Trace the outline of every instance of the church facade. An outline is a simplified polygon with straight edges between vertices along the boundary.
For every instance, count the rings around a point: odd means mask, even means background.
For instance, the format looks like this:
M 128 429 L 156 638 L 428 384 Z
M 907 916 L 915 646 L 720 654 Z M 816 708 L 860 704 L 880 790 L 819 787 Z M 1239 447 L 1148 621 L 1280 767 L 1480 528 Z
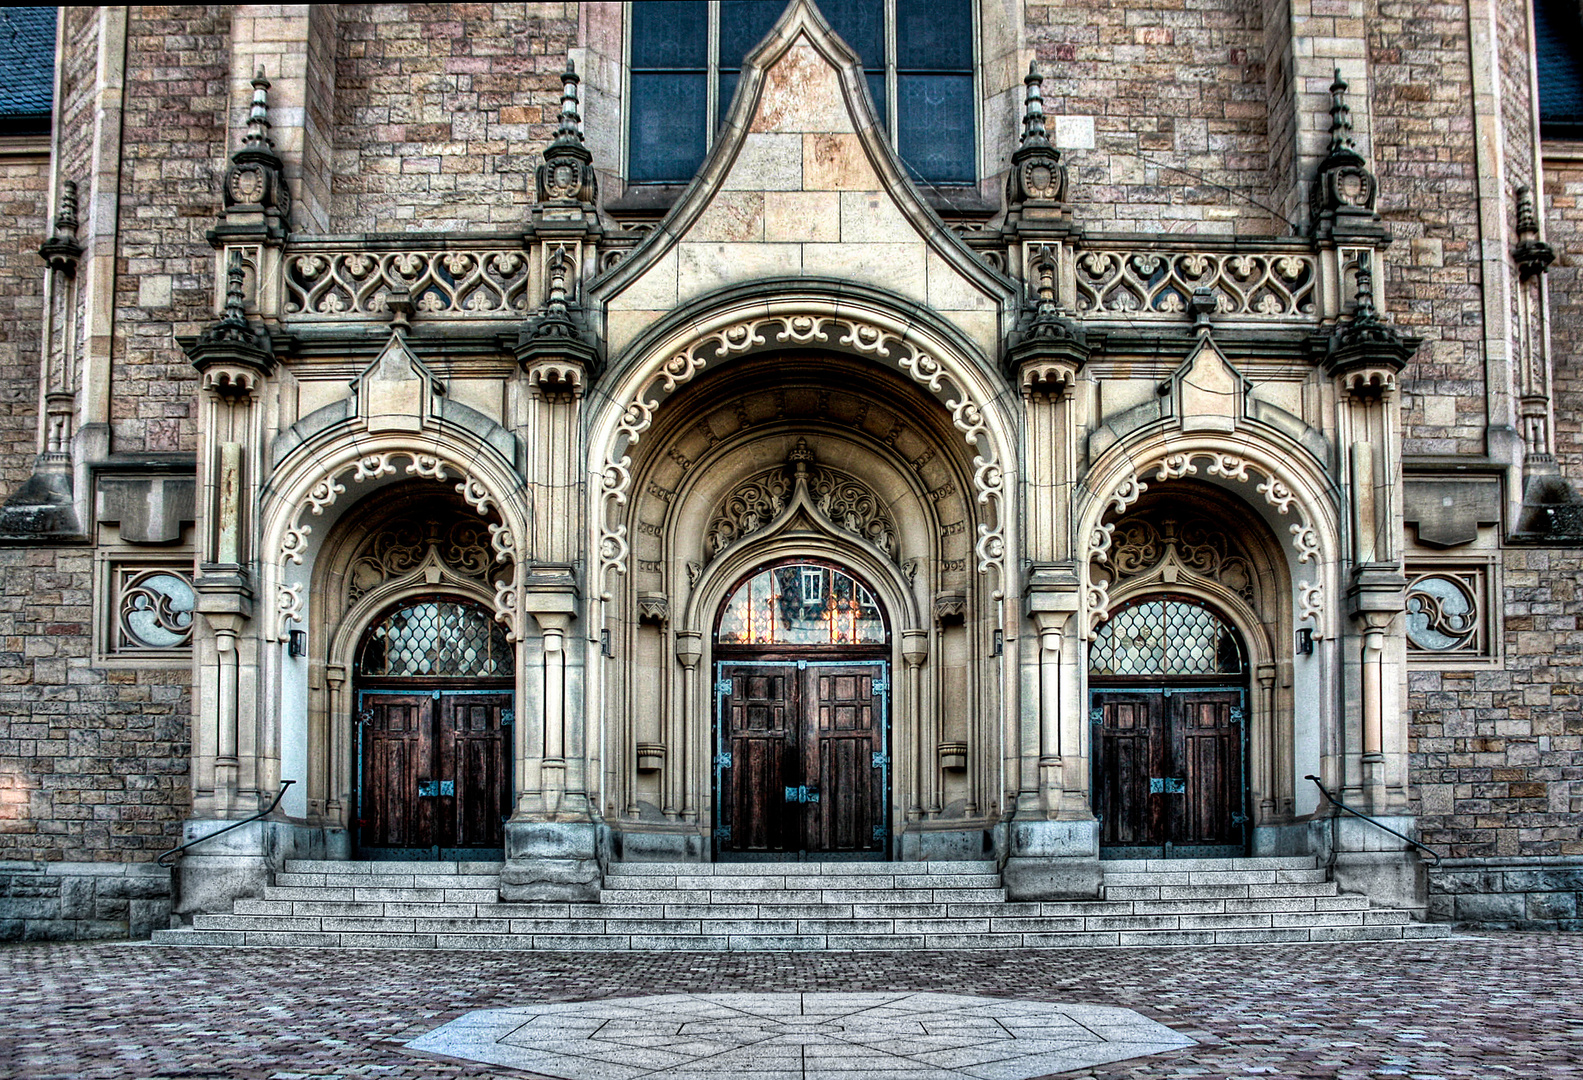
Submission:
M 60 10 L 52 137 L 7 148 L 0 174 L 18 213 L 5 274 L 6 476 L 0 801 L 6 937 L 135 935 L 257 893 L 287 858 L 504 860 L 503 899 L 591 899 L 612 861 L 996 859 L 1012 898 L 1096 897 L 1109 858 L 1318 856 L 1342 888 L 1444 919 L 1508 926 L 1575 926 L 1583 876 L 1583 661 L 1577 272 L 1565 246 L 1582 225 L 1583 142 L 1541 137 L 1533 9 L 1475 0 L 1444 28 L 1386 5 L 1222 4 L 1196 11 L 1010 1 L 722 3 Z M 185 843 L 170 873 L 154 857 Z

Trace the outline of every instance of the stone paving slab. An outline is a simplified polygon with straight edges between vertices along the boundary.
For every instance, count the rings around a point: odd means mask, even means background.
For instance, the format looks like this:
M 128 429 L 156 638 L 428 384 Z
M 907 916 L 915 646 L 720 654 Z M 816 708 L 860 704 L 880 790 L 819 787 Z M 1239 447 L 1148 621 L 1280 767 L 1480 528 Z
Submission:
M 1127 1008 L 1012 1000 L 936 992 L 761 993 L 671 994 L 474 1011 L 407 1043 L 412 1049 L 540 1073 L 562 1080 L 664 1080 L 694 1074 L 750 1080 L 768 1080 L 789 1071 L 805 1080 L 866 1080 L 878 1076 L 902 1080 L 1019 1080 L 1194 1046 L 1195 1040 Z
M 1195 1046 L 1061 1074 L 1063 1080 L 1246 1080 L 1430 1080 L 1581 1080 L 1583 1069 L 1583 934 L 1493 934 L 1486 937 L 1175 949 L 1070 949 L 933 952 L 918 950 L 829 954 L 743 953 L 528 953 L 477 949 L 424 952 L 233 948 L 186 949 L 138 944 L 63 943 L 0 945 L 0 1076 L 45 1080 L 454 1080 L 531 1080 L 533 1073 L 414 1051 L 405 1044 L 476 1011 L 660 994 L 932 992 L 1130 1009 L 1197 1041 Z

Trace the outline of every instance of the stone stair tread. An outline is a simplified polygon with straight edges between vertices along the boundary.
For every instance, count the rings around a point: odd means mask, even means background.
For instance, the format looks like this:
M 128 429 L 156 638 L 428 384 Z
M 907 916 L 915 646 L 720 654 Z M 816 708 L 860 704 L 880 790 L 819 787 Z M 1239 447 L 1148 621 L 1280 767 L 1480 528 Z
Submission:
M 230 914 L 195 915 L 192 927 L 155 932 L 154 944 L 418 949 L 766 951 L 1045 948 L 1254 944 L 1266 942 L 1332 942 L 1444 938 L 1450 926 L 1421 922 L 1424 912 L 1371 906 L 1365 896 L 1340 893 L 1310 857 L 1240 860 L 1106 860 L 1104 890 L 1098 899 L 1032 902 L 1009 901 L 991 862 L 739 864 L 623 864 L 611 867 L 596 902 L 501 902 L 498 893 L 500 863 L 290 860 L 261 898 L 238 898 Z

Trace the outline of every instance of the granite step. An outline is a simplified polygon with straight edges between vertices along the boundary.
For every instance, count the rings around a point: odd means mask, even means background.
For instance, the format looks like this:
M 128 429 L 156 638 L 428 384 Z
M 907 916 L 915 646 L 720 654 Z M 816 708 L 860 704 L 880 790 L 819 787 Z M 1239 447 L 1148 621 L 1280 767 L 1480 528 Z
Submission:
M 501 902 L 498 895 L 499 863 L 354 863 L 292 859 L 260 898 L 238 899 L 230 914 L 196 915 L 191 928 L 156 932 L 155 944 L 325 948 L 545 950 L 770 951 L 1045 948 L 1389 940 L 1448 936 L 1449 927 L 1416 921 L 1414 912 L 1371 907 L 1363 896 L 1340 894 L 1311 859 L 1107 861 L 1103 896 L 1094 900 L 1009 902 L 992 862 L 612 865 L 597 901 L 584 903 Z

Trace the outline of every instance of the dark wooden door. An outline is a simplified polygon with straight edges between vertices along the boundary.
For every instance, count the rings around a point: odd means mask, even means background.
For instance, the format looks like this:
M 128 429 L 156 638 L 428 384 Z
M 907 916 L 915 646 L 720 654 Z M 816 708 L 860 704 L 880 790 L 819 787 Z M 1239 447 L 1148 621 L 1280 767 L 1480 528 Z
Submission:
M 363 848 L 405 852 L 415 856 L 459 849 L 499 849 L 503 843 L 503 817 L 509 814 L 510 780 L 509 727 L 512 697 L 508 692 L 486 693 L 425 690 L 417 692 L 363 692 L 361 706 L 359 841 Z
M 1095 808 L 1101 819 L 1101 841 L 1104 846 L 1150 848 L 1236 848 L 1245 843 L 1243 694 L 1240 690 L 1212 689 L 1142 688 L 1093 691 L 1096 731 Z
M 872 662 L 746 661 L 719 664 L 720 754 L 716 757 L 718 851 L 727 856 L 883 856 L 886 846 L 885 664 Z

